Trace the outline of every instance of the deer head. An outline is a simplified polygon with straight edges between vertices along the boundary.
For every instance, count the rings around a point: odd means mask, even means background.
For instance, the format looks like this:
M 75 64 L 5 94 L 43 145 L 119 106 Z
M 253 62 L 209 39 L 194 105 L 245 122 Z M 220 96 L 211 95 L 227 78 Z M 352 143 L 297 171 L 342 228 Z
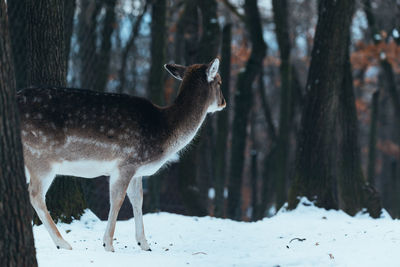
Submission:
M 185 98 L 189 98 L 193 99 L 194 95 L 197 103 L 204 104 L 208 107 L 206 112 L 211 113 L 222 110 L 226 106 L 226 102 L 222 94 L 220 86 L 222 82 L 220 76 L 217 72 L 219 67 L 219 59 L 216 58 L 208 64 L 197 64 L 189 66 L 188 67 L 176 64 L 168 64 L 164 65 L 167 71 L 175 78 L 182 81 L 181 87 L 179 88 L 178 97 Z

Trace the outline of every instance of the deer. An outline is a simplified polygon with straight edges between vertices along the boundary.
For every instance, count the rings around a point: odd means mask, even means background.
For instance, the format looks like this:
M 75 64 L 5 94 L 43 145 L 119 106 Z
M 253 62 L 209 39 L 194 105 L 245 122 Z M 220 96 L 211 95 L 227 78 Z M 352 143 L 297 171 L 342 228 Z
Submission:
M 26 88 L 17 92 L 17 103 L 20 116 L 25 172 L 29 184 L 28 188 L 31 204 L 57 248 L 72 250 L 71 245 L 61 236 L 46 207 L 45 196 L 56 175 L 63 175 L 93 178 L 104 175 L 109 177 L 110 207 L 106 229 L 103 238 L 103 245 L 106 251 L 114 252 L 113 239 L 118 212 L 127 194 L 132 205 L 134 216 L 136 241 L 142 250 L 151 251 L 144 232 L 142 209 L 143 200 L 142 177 L 154 174 L 192 141 L 208 114 L 225 109 L 226 103 L 220 88 L 221 78 L 218 73 L 219 59 L 215 58 L 208 64 L 197 64 L 186 66 L 175 64 L 164 64 L 165 69 L 175 78 L 181 81 L 176 99 L 170 106 L 161 107 L 144 98 L 122 94 L 98 92 L 84 89 L 76 89 L 45 86 Z

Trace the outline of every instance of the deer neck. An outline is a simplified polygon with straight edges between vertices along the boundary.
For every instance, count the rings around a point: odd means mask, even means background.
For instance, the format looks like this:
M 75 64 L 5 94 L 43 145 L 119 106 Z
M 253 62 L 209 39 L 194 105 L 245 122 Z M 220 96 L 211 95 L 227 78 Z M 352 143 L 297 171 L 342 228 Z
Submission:
M 171 152 L 176 153 L 188 144 L 195 136 L 202 124 L 207 114 L 207 95 L 196 95 L 192 93 L 197 90 L 191 90 L 191 88 L 184 89 L 185 83 L 182 83 L 179 94 L 173 104 L 166 109 L 168 116 L 168 122 L 170 133 L 170 139 L 167 144 L 171 147 Z

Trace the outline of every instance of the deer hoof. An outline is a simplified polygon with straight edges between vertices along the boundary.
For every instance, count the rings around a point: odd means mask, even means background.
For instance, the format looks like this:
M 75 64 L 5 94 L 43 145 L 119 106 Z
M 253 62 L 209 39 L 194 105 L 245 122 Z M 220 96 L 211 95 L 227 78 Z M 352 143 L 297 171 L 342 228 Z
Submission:
M 139 242 L 138 243 L 138 244 L 141 248 L 142 250 L 147 251 L 151 251 L 151 250 L 146 240 L 145 241 Z
M 105 249 L 105 251 L 114 252 L 115 252 L 113 245 L 108 245 L 104 243 L 103 245 Z
M 69 243 L 64 240 L 59 240 L 56 245 L 57 249 L 63 249 L 72 250 L 72 248 L 69 244 Z

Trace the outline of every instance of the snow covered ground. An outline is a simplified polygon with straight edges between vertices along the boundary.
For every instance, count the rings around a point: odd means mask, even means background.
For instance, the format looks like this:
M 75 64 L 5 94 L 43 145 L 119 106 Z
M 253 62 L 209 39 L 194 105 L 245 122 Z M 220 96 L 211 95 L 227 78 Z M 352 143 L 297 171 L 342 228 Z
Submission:
M 153 252 L 141 251 L 134 238 L 134 221 L 117 221 L 114 245 L 115 253 L 105 252 L 102 246 L 102 237 L 107 223 L 101 221 L 88 210 L 81 219 L 70 224 L 57 224 L 60 230 L 73 247 L 73 251 L 57 250 L 43 226 L 34 227 L 34 233 L 39 267 L 112 266 L 117 267 L 132 266 L 291 266 L 399 266 L 400 238 L 400 221 L 391 219 L 385 212 L 381 219 L 374 220 L 366 215 L 351 217 L 340 211 L 329 211 L 302 204 L 295 210 L 288 212 L 281 210 L 276 216 L 254 223 L 237 222 L 226 219 L 188 217 L 166 213 L 148 214 L 143 217 L 148 240 Z

